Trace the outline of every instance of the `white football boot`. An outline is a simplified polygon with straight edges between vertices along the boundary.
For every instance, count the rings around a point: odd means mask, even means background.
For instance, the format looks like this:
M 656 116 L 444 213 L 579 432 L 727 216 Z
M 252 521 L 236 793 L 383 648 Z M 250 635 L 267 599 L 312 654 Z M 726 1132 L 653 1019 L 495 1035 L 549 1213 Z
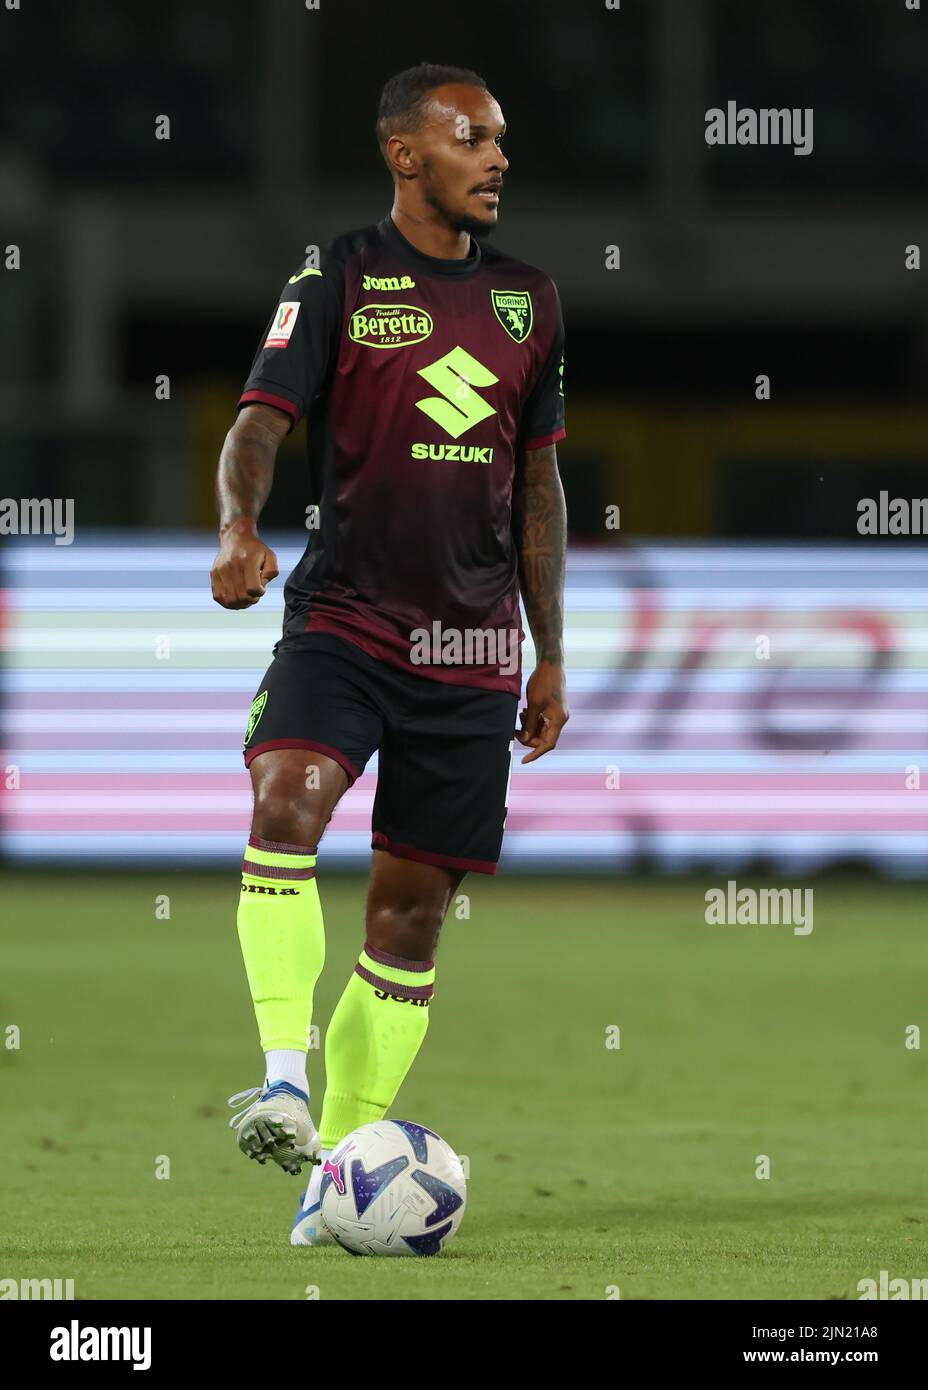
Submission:
M 313 1165 L 320 1163 L 320 1141 L 308 1111 L 308 1097 L 288 1082 L 277 1081 L 273 1085 L 253 1088 L 230 1097 L 228 1104 L 234 1106 L 258 1097 L 228 1121 L 238 1132 L 238 1144 L 243 1153 L 263 1165 L 270 1158 L 288 1173 L 298 1176 L 305 1161 Z
M 302 1193 L 291 1232 L 290 1241 L 291 1245 L 307 1245 L 316 1246 L 336 1243 L 334 1238 L 322 1220 L 320 1205 L 320 1190 L 325 1167 L 315 1167 L 312 1171 L 306 1193 Z

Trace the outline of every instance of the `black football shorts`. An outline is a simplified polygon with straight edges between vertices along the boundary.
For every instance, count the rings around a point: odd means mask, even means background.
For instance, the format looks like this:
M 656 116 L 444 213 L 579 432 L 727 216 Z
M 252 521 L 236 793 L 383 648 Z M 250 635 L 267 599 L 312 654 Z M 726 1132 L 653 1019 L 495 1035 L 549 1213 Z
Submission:
M 361 774 L 373 751 L 379 750 L 378 781 L 372 817 L 372 846 L 400 857 L 453 869 L 495 874 L 505 823 L 518 698 L 510 693 L 438 682 L 375 659 L 350 642 L 335 635 L 307 633 L 281 639 L 253 703 L 244 746 L 245 765 L 267 750 L 306 747 L 338 761 L 352 782 Z

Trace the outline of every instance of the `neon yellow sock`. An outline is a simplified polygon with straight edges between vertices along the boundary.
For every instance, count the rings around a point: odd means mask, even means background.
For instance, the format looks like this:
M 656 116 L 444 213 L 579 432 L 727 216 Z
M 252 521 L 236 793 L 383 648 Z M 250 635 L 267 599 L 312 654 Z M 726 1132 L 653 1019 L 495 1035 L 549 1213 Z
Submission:
M 237 918 L 238 932 L 263 1050 L 289 1049 L 307 1052 L 313 1004 L 313 992 L 325 961 L 325 943 L 323 918 L 315 876 L 316 855 L 305 847 L 277 843 L 250 836 L 242 869 L 242 888 Z
M 348 1133 L 363 1124 L 382 1118 L 395 1098 L 426 1034 L 435 976 L 434 961 L 410 961 L 382 952 L 367 942 L 327 1028 L 325 1051 L 327 1082 L 319 1130 L 322 1147 L 333 1148 Z

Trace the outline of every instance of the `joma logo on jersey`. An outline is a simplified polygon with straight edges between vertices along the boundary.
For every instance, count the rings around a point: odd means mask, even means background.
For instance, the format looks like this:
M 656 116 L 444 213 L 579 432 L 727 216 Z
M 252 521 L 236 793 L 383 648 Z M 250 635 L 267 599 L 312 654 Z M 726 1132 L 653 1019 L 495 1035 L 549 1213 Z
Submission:
M 349 335 L 352 340 L 374 348 L 389 349 L 418 343 L 429 337 L 433 329 L 433 320 L 426 311 L 415 306 L 400 304 L 370 304 L 355 310 L 349 321 Z
M 381 1000 L 385 1000 L 389 999 L 395 1002 L 402 1003 L 408 1003 L 415 1006 L 428 1007 L 430 1002 L 429 998 L 410 998 L 375 989 L 374 993 L 377 998 Z
M 494 311 L 499 321 L 513 340 L 520 344 L 526 340 L 532 330 L 533 322 L 533 308 L 530 294 L 526 292 L 491 290 L 491 299 Z
M 414 404 L 451 436 L 457 438 L 472 427 L 497 412 L 472 388 L 493 386 L 498 383 L 499 378 L 461 347 L 456 347 L 417 373 L 442 395 L 421 399 Z
M 240 892 L 264 895 L 281 896 L 288 896 L 299 895 L 300 890 L 295 888 L 276 888 L 268 885 L 246 884 L 242 883 Z
M 438 461 L 446 461 L 492 463 L 494 450 L 492 446 L 430 444 L 417 442 L 412 445 L 410 456 L 414 459 L 428 459 Z
M 415 287 L 416 281 L 409 276 L 379 278 L 364 274 L 362 284 L 364 290 L 392 291 L 403 290 Z

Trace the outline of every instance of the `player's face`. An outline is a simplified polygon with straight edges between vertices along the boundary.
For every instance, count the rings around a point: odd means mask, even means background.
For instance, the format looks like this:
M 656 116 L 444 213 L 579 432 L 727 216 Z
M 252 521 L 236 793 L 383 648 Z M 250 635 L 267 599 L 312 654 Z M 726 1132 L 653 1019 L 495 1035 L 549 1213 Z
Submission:
M 432 92 L 428 118 L 414 138 L 420 158 L 420 174 L 425 199 L 455 231 L 466 231 L 476 236 L 487 235 L 496 224 L 503 176 L 509 166 L 501 147 L 506 127 L 500 107 L 493 97 L 483 89 L 467 85 L 447 84 Z

